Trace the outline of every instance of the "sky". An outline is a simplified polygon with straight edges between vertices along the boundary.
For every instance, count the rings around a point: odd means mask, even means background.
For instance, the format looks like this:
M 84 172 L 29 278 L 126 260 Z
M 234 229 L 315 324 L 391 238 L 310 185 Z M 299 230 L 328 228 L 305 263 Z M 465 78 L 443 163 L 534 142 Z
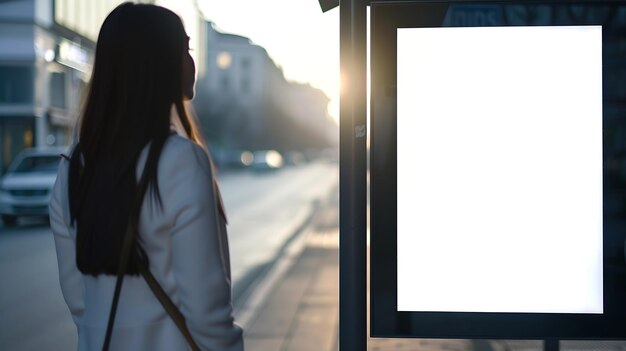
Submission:
M 214 22 L 223 31 L 248 37 L 255 43 L 265 48 L 276 64 L 282 68 L 287 80 L 310 84 L 324 91 L 331 100 L 328 113 L 337 121 L 339 116 L 339 11 L 338 7 L 323 14 L 317 0 L 197 0 L 198 5 L 207 20 Z

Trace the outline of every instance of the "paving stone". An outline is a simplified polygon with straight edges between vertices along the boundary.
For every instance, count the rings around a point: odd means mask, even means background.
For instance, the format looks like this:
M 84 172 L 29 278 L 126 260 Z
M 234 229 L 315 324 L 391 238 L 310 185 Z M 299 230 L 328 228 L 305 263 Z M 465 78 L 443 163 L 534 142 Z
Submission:
M 260 338 L 262 337 L 255 338 L 251 337 L 244 340 L 244 346 L 246 351 L 276 351 L 280 350 L 282 345 L 284 341 L 284 338 Z

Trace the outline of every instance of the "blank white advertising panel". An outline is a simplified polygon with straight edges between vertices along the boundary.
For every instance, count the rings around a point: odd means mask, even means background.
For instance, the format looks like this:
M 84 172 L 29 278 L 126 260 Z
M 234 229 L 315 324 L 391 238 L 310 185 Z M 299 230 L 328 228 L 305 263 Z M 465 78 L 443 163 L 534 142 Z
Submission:
M 417 28 L 397 29 L 397 311 L 603 314 L 602 117 L 602 28 L 598 26 L 536 27 Z

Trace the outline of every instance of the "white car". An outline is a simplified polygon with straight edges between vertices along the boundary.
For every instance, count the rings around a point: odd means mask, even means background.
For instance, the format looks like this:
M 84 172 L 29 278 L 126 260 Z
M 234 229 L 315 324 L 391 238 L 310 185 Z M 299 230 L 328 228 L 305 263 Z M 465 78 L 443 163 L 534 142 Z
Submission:
M 0 214 L 5 225 L 12 225 L 16 223 L 18 216 L 48 216 L 48 206 L 51 190 L 55 182 L 59 163 L 61 159 L 60 153 L 67 154 L 67 147 L 55 147 L 53 148 L 34 148 L 26 149 L 19 153 L 10 165 L 5 175 L 0 180 Z

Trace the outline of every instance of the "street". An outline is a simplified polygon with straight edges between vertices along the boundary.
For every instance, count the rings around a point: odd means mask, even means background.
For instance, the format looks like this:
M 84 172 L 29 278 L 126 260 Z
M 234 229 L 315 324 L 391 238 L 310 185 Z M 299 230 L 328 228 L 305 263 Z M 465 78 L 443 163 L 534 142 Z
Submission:
M 287 168 L 271 173 L 235 172 L 220 175 L 219 180 L 227 211 L 234 293 L 250 286 L 260 268 L 277 258 L 286 242 L 302 227 L 306 225 L 316 209 L 317 205 L 338 182 L 337 164 L 312 163 L 304 166 Z M 20 222 L 18 226 L 9 228 L 0 225 L 0 350 L 47 350 L 51 351 L 76 349 L 76 330 L 60 292 L 53 237 L 48 225 L 44 220 L 28 219 Z

